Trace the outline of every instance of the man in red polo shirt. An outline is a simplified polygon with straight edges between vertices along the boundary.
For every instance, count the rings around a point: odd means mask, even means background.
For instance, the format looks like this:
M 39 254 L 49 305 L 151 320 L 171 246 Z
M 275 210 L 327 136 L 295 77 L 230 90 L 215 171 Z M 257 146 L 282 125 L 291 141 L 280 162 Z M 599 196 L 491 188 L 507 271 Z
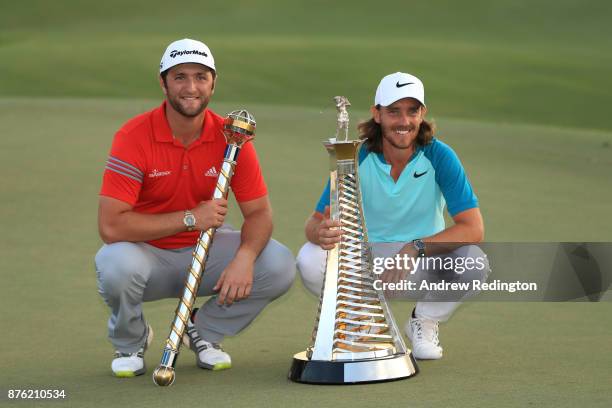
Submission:
M 240 232 L 223 225 L 227 210 L 227 200 L 211 199 L 223 159 L 226 142 L 222 132 L 223 118 L 206 108 L 214 92 L 217 76 L 213 57 L 208 47 L 199 41 L 184 39 L 169 44 L 161 60 L 159 81 L 166 98 L 160 107 L 131 119 L 116 133 L 105 169 L 99 201 L 99 233 L 105 244 L 95 257 L 99 292 L 112 311 L 108 326 L 110 340 L 117 352 L 110 368 L 117 377 L 130 377 L 145 373 L 143 354 L 153 335 L 142 314 L 142 302 L 180 296 L 199 233 L 211 227 L 218 227 L 198 295 L 212 297 L 198 310 L 187 330 L 199 367 L 216 370 L 232 367 L 230 356 L 219 346 L 224 336 L 236 334 L 248 325 L 267 304 L 287 291 L 293 281 L 295 273 L 294 259 L 290 250 L 271 238 L 272 216 L 266 187 L 252 142 L 243 145 L 230 186 L 245 218 Z

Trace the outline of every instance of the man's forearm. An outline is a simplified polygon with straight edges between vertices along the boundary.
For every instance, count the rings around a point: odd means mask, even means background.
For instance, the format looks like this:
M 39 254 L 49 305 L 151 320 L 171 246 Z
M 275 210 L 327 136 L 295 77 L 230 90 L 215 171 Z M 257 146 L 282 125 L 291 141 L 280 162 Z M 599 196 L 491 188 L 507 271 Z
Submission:
M 236 256 L 244 257 L 254 262 L 257 257 L 268 243 L 271 237 L 273 229 L 272 214 L 268 209 L 254 212 L 245 217 L 241 230 L 241 243 L 238 249 Z
M 141 242 L 153 240 L 173 235 L 187 230 L 183 222 L 184 212 L 180 211 L 162 214 L 144 214 L 133 211 L 126 211 L 115 218 L 113 223 L 109 223 L 105 225 L 100 225 L 100 234 L 104 242 L 108 244 L 121 241 L 134 242 Z
M 467 244 L 480 242 L 482 239 L 482 233 L 479 229 L 469 225 L 461 224 L 455 224 L 430 237 L 421 238 L 426 248 L 425 252 L 427 256 L 433 256 L 447 253 Z M 400 250 L 400 255 L 406 254 L 410 256 L 416 256 L 417 252 L 412 243 L 408 243 Z

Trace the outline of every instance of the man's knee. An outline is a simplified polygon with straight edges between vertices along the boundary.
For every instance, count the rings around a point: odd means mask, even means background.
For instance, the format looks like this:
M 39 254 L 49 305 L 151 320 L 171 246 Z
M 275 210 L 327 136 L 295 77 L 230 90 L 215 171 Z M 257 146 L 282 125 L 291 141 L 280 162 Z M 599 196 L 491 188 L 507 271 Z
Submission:
M 266 296 L 275 298 L 280 296 L 289 290 L 295 278 L 295 259 L 291 251 L 286 247 L 275 240 L 270 240 L 260 255 L 256 265 L 257 270 L 256 274 L 260 273 L 265 283 L 265 288 Z
M 307 242 L 300 250 L 297 257 L 297 267 L 304 286 L 312 293 L 317 296 L 319 296 L 323 285 L 323 279 L 325 270 L 326 258 L 326 251 L 319 246 L 309 242 Z
M 117 298 L 121 295 L 126 292 L 134 297 L 141 295 L 146 285 L 147 258 L 142 254 L 142 249 L 133 243 L 125 242 L 118 242 L 112 244 L 104 245 L 98 252 L 95 257 L 95 263 L 97 275 L 99 293 L 107 300 Z

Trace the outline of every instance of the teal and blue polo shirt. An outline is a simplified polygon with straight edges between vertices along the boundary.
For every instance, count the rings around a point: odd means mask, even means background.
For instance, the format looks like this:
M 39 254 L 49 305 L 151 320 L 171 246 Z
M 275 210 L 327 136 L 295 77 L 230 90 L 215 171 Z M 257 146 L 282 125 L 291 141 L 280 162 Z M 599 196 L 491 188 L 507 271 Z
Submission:
M 406 242 L 433 235 L 445 229 L 444 208 L 448 205 L 448 212 L 452 216 L 469 209 L 478 207 L 478 201 L 457 155 L 448 145 L 435 138 L 427 146 L 419 146 L 396 182 L 390 175 L 391 165 L 386 162 L 382 153 L 370 152 L 364 144 L 359 149 L 359 173 L 364 215 L 370 242 Z M 316 207 L 316 211 L 323 213 L 330 200 L 330 180 L 323 192 Z

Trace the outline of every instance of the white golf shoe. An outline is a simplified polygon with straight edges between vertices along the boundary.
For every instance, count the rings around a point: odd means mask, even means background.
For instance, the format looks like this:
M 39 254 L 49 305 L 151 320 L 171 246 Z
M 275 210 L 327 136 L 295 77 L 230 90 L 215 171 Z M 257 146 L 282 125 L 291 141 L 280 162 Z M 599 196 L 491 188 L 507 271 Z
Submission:
M 439 334 L 438 321 L 422 318 L 411 317 L 405 326 L 405 331 L 412 344 L 414 358 L 421 360 L 433 360 L 442 358 L 443 354 L 443 349 L 440 345 L 438 336 Z
M 192 318 L 189 319 L 187 326 L 187 332 L 182 341 L 191 348 L 196 353 L 196 360 L 198 367 L 216 371 L 227 369 L 231 368 L 231 357 L 222 348 L 220 344 L 208 342 L 201 338 L 196 329 L 193 322 L 193 317 L 196 313 L 198 309 L 195 309 L 192 314 Z
M 152 327 L 147 326 L 147 337 L 144 345 L 136 353 L 123 353 L 119 351 L 115 351 L 115 357 L 112 362 L 111 367 L 113 374 L 117 377 L 125 378 L 132 377 L 144 374 L 146 370 L 144 362 L 144 353 L 152 341 L 153 335 Z

